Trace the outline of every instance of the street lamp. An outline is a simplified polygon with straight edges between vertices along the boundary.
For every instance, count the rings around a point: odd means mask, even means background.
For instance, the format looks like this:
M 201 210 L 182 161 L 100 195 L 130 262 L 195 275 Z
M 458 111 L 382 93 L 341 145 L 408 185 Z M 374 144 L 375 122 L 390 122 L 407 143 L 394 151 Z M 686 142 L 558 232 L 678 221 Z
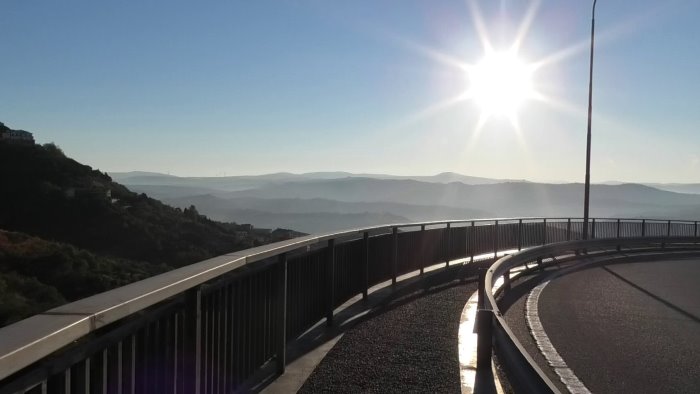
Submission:
M 584 201 L 583 235 L 583 240 L 588 239 L 589 206 L 590 180 L 590 164 L 591 142 L 591 129 L 592 107 L 592 87 L 593 67 L 594 45 L 595 13 L 595 9 L 597 0 L 594 0 L 592 10 L 591 33 L 590 65 L 589 68 L 589 86 L 588 109 L 587 137 L 586 158 L 586 171 L 585 178 Z

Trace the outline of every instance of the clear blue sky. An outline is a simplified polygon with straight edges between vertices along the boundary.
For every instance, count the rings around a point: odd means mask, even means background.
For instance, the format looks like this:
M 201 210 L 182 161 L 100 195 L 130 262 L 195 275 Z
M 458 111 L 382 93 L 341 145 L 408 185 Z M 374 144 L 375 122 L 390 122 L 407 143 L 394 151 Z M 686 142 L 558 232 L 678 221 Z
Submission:
M 204 176 L 333 170 L 402 174 L 430 174 L 447 171 L 490 177 L 583 181 L 585 144 L 590 3 L 578 0 L 542 0 L 536 9 L 526 1 L 474 1 L 495 49 L 510 47 L 530 9 L 536 11 L 523 40 L 518 56 L 530 62 L 554 58 L 535 73 L 535 86 L 549 101 L 527 101 L 518 113 L 518 130 L 504 118 L 492 118 L 476 133 L 480 110 L 472 101 L 434 108 L 464 91 L 468 83 L 464 71 L 440 60 L 441 56 L 474 65 L 484 54 L 476 30 L 474 9 L 468 0 L 444 1 L 138 1 L 124 2 L 3 0 L 0 4 L 0 120 L 11 127 L 32 131 L 39 142 L 56 142 L 71 157 L 105 171 L 141 170 Z M 598 0 L 597 41 L 594 77 L 593 180 L 700 182 L 700 1 Z

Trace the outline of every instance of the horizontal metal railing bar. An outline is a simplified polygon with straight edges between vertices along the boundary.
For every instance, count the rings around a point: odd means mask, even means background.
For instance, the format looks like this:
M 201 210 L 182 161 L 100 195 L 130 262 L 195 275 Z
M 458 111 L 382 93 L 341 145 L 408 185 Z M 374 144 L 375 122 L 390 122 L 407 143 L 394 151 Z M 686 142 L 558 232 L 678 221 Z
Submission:
M 597 221 L 602 220 L 615 221 L 619 220 L 627 222 L 640 222 L 644 221 L 657 223 L 655 222 L 667 223 L 670 219 L 650 218 L 619 218 L 596 217 L 595 220 Z M 682 223 L 693 224 L 696 222 L 693 220 L 677 220 L 673 219 L 669 222 L 674 223 Z M 578 219 L 581 220 L 583 219 Z
M 602 247 L 617 246 L 618 244 L 633 245 L 676 243 L 693 243 L 700 242 L 700 237 L 684 236 L 686 237 L 677 237 L 655 236 L 652 237 L 609 238 L 592 240 L 580 240 L 560 242 L 546 245 L 530 249 L 504 257 L 500 259 L 490 267 L 486 274 L 486 283 L 487 287 L 493 283 L 494 278 L 500 276 L 506 271 L 538 257 L 566 251 L 579 250 L 586 249 L 592 247 Z M 495 301 L 491 298 L 489 301 Z
M 359 239 L 365 232 L 390 234 L 395 228 L 429 226 L 446 226 L 459 223 L 474 223 L 485 224 L 498 222 L 544 220 L 549 222 L 568 219 L 526 217 L 522 218 L 500 218 L 468 219 L 388 224 L 301 237 L 231 253 L 209 259 L 183 267 L 134 283 L 61 306 L 0 329 L 0 380 L 4 378 L 99 328 L 142 310 L 227 273 L 252 263 L 305 248 L 322 247 L 329 241 L 347 238 L 353 240 Z

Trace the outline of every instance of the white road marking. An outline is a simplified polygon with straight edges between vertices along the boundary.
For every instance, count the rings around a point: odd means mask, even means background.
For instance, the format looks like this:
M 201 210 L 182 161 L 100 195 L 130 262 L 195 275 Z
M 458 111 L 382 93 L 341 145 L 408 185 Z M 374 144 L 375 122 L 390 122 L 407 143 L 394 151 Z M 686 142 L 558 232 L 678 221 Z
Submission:
M 536 342 L 537 346 L 549 365 L 551 366 L 559 377 L 561 381 L 572 394 L 591 394 L 588 389 L 567 365 L 549 339 L 539 318 L 538 308 L 539 298 L 543 290 L 551 279 L 543 282 L 531 290 L 526 303 L 526 320 L 531 333 Z

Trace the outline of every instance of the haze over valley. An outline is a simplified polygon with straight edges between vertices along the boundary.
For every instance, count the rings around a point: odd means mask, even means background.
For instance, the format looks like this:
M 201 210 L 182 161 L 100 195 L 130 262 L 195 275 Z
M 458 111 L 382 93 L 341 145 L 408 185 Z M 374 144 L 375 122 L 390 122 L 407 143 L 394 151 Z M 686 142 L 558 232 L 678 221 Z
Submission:
M 134 191 L 158 198 L 175 207 L 187 207 L 193 204 L 203 213 L 217 220 L 250 223 L 257 227 L 283 227 L 309 233 L 321 232 L 387 223 L 465 218 L 510 217 L 518 216 L 581 217 L 583 185 L 574 183 L 537 183 L 520 180 L 503 180 L 470 176 L 453 173 L 443 173 L 433 176 L 397 176 L 378 174 L 355 174 L 343 172 L 320 172 L 299 174 L 281 173 L 253 176 L 213 177 L 180 177 L 154 173 L 129 172 L 109 174 L 117 181 Z M 592 217 L 636 217 L 682 219 L 700 217 L 700 184 L 629 184 L 613 182 L 593 185 L 591 191 Z

